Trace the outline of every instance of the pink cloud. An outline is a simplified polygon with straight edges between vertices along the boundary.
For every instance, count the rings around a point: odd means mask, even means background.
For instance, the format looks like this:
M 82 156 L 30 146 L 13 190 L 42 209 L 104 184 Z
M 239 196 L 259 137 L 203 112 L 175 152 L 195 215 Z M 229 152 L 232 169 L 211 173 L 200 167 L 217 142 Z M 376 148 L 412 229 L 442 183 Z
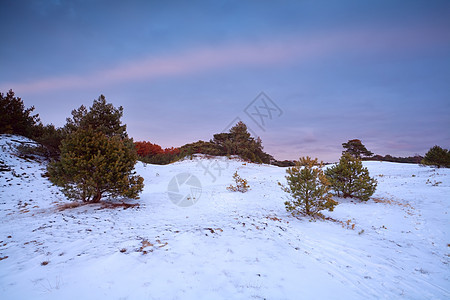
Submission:
M 422 29 L 422 31 L 409 29 L 405 30 L 363 30 L 351 31 L 305 37 L 297 36 L 282 40 L 268 40 L 263 43 L 229 45 L 221 48 L 211 48 L 195 49 L 176 55 L 156 57 L 151 57 L 120 65 L 114 68 L 83 75 L 70 75 L 62 77 L 46 78 L 29 82 L 12 82 L 2 84 L 1 89 L 13 88 L 17 92 L 42 92 L 52 90 L 60 90 L 108 85 L 137 80 L 149 80 L 165 77 L 187 75 L 227 68 L 250 66 L 255 65 L 264 66 L 284 63 L 292 61 L 299 62 L 312 60 L 325 55 L 351 50 L 356 51 L 376 51 L 389 52 L 393 51 L 393 47 L 398 50 L 415 48 L 435 42 L 449 42 L 449 36 L 438 30 Z

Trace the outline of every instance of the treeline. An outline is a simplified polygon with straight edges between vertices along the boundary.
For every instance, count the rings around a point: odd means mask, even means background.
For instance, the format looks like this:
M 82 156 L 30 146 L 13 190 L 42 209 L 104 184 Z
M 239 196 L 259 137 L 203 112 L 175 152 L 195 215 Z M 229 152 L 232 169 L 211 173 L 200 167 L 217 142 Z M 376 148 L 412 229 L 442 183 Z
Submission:
M 0 92 L 0 133 L 7 134 L 14 134 L 24 136 L 32 139 L 42 145 L 41 147 L 30 149 L 28 150 L 48 158 L 59 158 L 61 142 L 66 134 L 63 128 L 56 128 L 53 124 L 45 125 L 41 122 L 38 114 L 33 115 L 34 106 L 26 109 L 23 102 L 20 97 L 16 97 L 13 91 L 10 89 L 6 95 Z M 27 151 L 26 146 L 21 149 L 25 152 Z
M 354 139 L 342 144 L 344 148 L 343 154 L 348 153 L 362 160 L 370 161 L 370 160 L 395 162 L 400 163 L 411 163 L 434 166 L 439 168 L 442 167 L 450 168 L 450 152 L 448 149 L 444 149 L 436 145 L 427 152 L 424 157 L 417 155 L 410 157 L 394 157 L 390 155 L 383 156 L 379 155 L 374 155 L 371 151 L 367 150 L 360 140 Z
M 102 94 L 99 99 L 95 101 L 91 112 L 84 106 L 72 111 L 72 118 L 67 118 L 67 124 L 59 129 L 52 124 L 45 125 L 40 121 L 38 113 L 33 115 L 34 107 L 26 108 L 21 98 L 16 96 L 11 89 L 7 94 L 0 93 L 0 134 L 15 134 L 24 136 L 34 140 L 43 146 L 39 147 L 23 147 L 22 151 L 26 154 L 43 156 L 51 160 L 58 160 L 61 154 L 62 141 L 70 135 L 80 126 L 87 124 L 97 131 L 106 131 L 117 130 L 121 129 L 111 127 L 118 126 L 116 122 L 124 112 L 122 106 L 116 109 L 106 102 L 105 98 Z M 178 148 L 173 147 L 164 149 L 158 145 L 147 141 L 135 142 L 134 144 L 139 160 L 147 163 L 158 164 L 168 164 L 196 153 L 217 156 L 238 156 L 250 162 L 272 164 L 283 166 L 291 166 L 293 162 L 286 161 L 280 162 L 276 160 L 269 154 L 264 152 L 261 139 L 252 137 L 243 122 L 239 122 L 226 133 L 214 134 L 210 141 L 199 141 L 187 144 Z
M 112 105 L 107 104 L 103 95 L 94 104 L 93 110 L 89 115 L 87 108 L 83 106 L 72 112 L 72 118 L 67 118 L 67 124 L 59 129 L 52 124 L 44 125 L 40 120 L 38 114 L 33 115 L 34 107 L 26 108 L 21 98 L 16 96 L 11 89 L 6 95 L 0 92 L 0 133 L 15 134 L 31 138 L 43 146 L 37 148 L 33 147 L 28 149 L 25 145 L 21 151 L 44 156 L 51 160 L 58 160 L 61 154 L 62 141 L 76 129 L 80 122 L 88 124 L 97 130 L 104 131 L 113 126 L 112 121 L 119 119 L 123 111 L 122 106 L 115 110 Z M 158 164 L 167 164 L 195 154 L 203 154 L 215 156 L 238 156 L 249 162 L 271 164 L 282 167 L 295 166 L 295 161 L 278 161 L 271 155 L 263 151 L 262 139 L 252 137 L 243 122 L 239 122 L 226 133 L 214 134 L 210 141 L 199 141 L 187 144 L 177 148 L 172 147 L 164 149 L 159 145 L 146 141 L 133 143 L 139 160 L 147 163 Z M 375 155 L 364 146 L 360 140 L 354 139 L 342 144 L 346 152 L 363 160 L 370 160 L 433 165 L 440 167 L 450 167 L 450 151 L 437 146 L 432 147 L 424 157 L 418 155 L 407 157 L 396 157 L 389 155 Z M 109 116 L 106 120 L 103 116 Z
M 185 157 L 190 157 L 195 154 L 203 154 L 215 156 L 238 156 L 247 161 L 257 163 L 274 164 L 278 162 L 269 154 L 263 151 L 262 142 L 260 138 L 253 138 L 248 131 L 246 126 L 243 122 L 239 122 L 226 133 L 222 133 L 214 134 L 210 141 L 204 141 L 200 140 L 192 143 L 186 144 L 178 148 L 168 148 L 164 149 L 160 146 L 147 141 L 136 142 L 135 145 L 140 160 L 144 162 L 158 164 L 165 164 L 170 163 Z
M 408 163 L 419 164 L 423 161 L 423 156 L 418 155 L 407 157 L 396 157 L 389 155 L 382 156 L 380 155 L 376 155 L 367 158 L 363 158 L 363 160 L 378 161 L 394 162 L 399 163 Z

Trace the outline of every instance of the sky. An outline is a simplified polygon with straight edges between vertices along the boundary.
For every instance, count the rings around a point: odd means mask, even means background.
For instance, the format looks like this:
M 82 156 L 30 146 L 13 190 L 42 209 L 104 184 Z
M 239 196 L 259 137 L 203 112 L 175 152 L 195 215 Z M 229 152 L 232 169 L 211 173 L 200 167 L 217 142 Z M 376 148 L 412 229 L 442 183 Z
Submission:
M 114 106 L 124 106 L 123 122 L 127 125 L 128 134 L 136 141 L 150 141 L 165 147 L 179 146 L 199 140 L 210 140 L 215 133 L 226 131 L 239 120 L 247 124 L 251 133 L 262 138 L 264 150 L 280 160 L 293 159 L 308 155 L 326 161 L 336 161 L 341 154 L 343 142 L 357 138 L 372 152 L 382 155 L 405 156 L 422 155 L 435 144 L 450 149 L 450 1 L 427 0 L 331 1 L 263 1 L 112 1 L 0 0 L 0 34 L 2 41 L 0 49 L 0 91 L 5 93 L 11 88 L 24 102 L 26 107 L 34 106 L 44 124 L 64 125 L 72 110 L 84 105 L 89 107 L 102 93 Z

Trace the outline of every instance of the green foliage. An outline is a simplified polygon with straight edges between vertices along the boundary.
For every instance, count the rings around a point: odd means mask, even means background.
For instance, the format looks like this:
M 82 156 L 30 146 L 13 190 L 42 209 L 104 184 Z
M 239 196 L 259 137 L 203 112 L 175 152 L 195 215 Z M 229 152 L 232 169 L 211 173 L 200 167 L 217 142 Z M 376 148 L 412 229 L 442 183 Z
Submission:
M 450 168 L 450 152 L 448 149 L 444 149 L 439 146 L 435 145 L 434 147 L 430 148 L 430 149 L 425 155 L 421 163 L 425 165 L 429 165 L 438 167 L 443 167 Z
M 137 159 L 136 150 L 132 139 L 128 138 L 126 131 L 126 126 L 121 124 L 122 108 L 117 109 L 111 104 L 107 104 L 103 94 L 92 106 L 89 111 L 83 106 L 72 112 L 72 119 L 68 119 L 63 131 L 64 139 L 62 139 L 60 160 L 48 165 L 49 179 L 55 184 L 62 187 L 67 197 L 73 199 L 80 199 L 86 202 L 99 202 L 103 196 L 115 197 L 122 196 L 136 199 L 143 188 L 143 178 L 136 175 L 133 170 Z
M 312 216 L 316 215 L 322 210 L 327 209 L 332 211 L 337 204 L 337 202 L 333 200 L 328 181 L 322 170 L 322 162 L 318 163 L 318 159 L 312 159 L 309 157 L 303 157 L 298 161 L 296 166 L 287 169 L 287 175 L 286 177 L 288 185 L 287 187 L 280 184 L 285 192 L 290 193 L 293 200 L 285 202 L 286 210 L 295 214 L 304 214 Z
M 111 104 L 107 103 L 104 95 L 101 95 L 96 101 L 95 99 L 92 106 L 89 110 L 83 105 L 77 109 L 72 111 L 72 118 L 67 118 L 67 123 L 64 129 L 69 134 L 76 131 L 81 128 L 85 130 L 91 128 L 102 132 L 109 137 L 117 135 L 124 138 L 127 137 L 126 129 L 126 125 L 122 125 L 120 118 L 123 116 L 123 107 L 116 108 Z
M 139 157 L 138 159 L 142 162 L 151 164 L 164 165 L 172 163 L 177 161 L 180 159 L 180 155 L 176 153 L 159 153 L 151 156 Z
M 423 157 L 419 155 L 412 156 L 408 157 L 396 157 L 389 155 L 382 156 L 380 155 L 375 155 L 369 158 L 364 158 L 361 160 L 367 160 L 384 161 L 402 163 L 411 163 L 418 164 L 422 162 Z
M 116 197 L 121 196 L 138 199 L 138 194 L 143 190 L 143 178 L 135 175 L 133 171 L 137 158 L 133 143 L 129 140 L 124 140 L 118 136 L 109 137 L 100 131 L 95 131 L 91 128 L 87 129 L 80 128 L 63 140 L 61 148 L 61 157 L 59 161 L 49 164 L 48 170 L 51 181 L 55 184 L 62 187 L 64 193 L 68 198 L 75 199 L 80 199 L 86 202 L 99 202 L 102 196 L 107 195 L 111 197 Z
M 364 201 L 367 201 L 374 193 L 377 185 L 377 181 L 369 176 L 368 168 L 363 167 L 361 160 L 348 153 L 344 153 L 340 159 L 339 163 L 328 168 L 325 173 L 330 182 L 333 189 L 338 196 L 347 197 L 354 197 Z
M 275 160 L 272 164 L 279 167 L 291 167 L 296 165 L 296 163 L 294 161 L 288 160 L 281 161 L 277 160 Z
M 195 154 L 199 153 L 203 154 L 219 156 L 222 155 L 220 152 L 212 142 L 207 142 L 200 140 L 199 141 L 187 144 L 184 145 L 180 147 L 180 157 L 189 157 Z
M 245 160 L 256 163 L 271 163 L 275 161 L 273 157 L 263 151 L 262 142 L 260 138 L 253 138 L 248 131 L 246 126 L 243 122 L 239 122 L 234 126 L 232 127 L 228 133 L 224 133 L 214 134 L 213 139 L 208 142 L 203 141 L 199 141 L 185 145 L 180 148 L 180 153 L 179 157 L 191 156 L 192 154 L 199 153 L 217 156 L 227 156 L 236 155 Z
M 213 139 L 207 142 L 202 140 L 184 145 L 179 148 L 174 148 L 179 151 L 168 151 L 164 150 L 164 153 L 160 153 L 149 155 L 140 155 L 139 160 L 149 163 L 160 164 L 168 164 L 183 158 L 188 157 L 192 158 L 192 155 L 198 153 L 216 156 L 228 156 L 236 155 L 245 160 L 257 163 L 278 163 L 270 154 L 264 153 L 261 138 L 253 138 L 247 130 L 247 126 L 242 122 L 238 122 L 228 133 L 221 133 L 213 135 Z M 292 162 L 284 161 L 286 162 L 280 162 L 280 165 L 292 165 Z
M 273 159 L 273 157 L 262 150 L 263 148 L 261 138 L 254 139 L 247 130 L 247 126 L 241 121 L 230 129 L 229 133 L 223 133 L 215 134 L 213 140 L 210 142 L 214 145 L 215 151 L 214 155 L 222 155 L 224 156 L 237 155 L 246 160 L 257 163 L 270 163 Z
M 250 187 L 248 184 L 247 180 L 242 178 L 239 176 L 237 171 L 236 171 L 233 176 L 233 178 L 235 182 L 236 185 L 235 186 L 231 185 L 227 187 L 227 191 L 228 190 L 235 192 L 239 192 L 243 193 L 247 192 Z
M 37 142 L 41 144 L 45 148 L 44 155 L 48 158 L 57 159 L 60 154 L 60 146 L 62 141 L 66 135 L 65 132 L 62 128 L 57 128 L 52 124 L 44 126 L 43 124 L 39 124 L 35 126 L 32 138 Z
M 26 110 L 24 104 L 21 98 L 15 96 L 14 92 L 11 90 L 6 94 L 0 93 L 0 134 L 4 133 L 11 134 L 15 134 L 30 137 L 32 136 L 34 127 L 39 121 L 38 115 L 31 115 L 35 107 L 27 108 Z
M 343 151 L 342 154 L 348 153 L 357 158 L 361 158 L 363 156 L 369 157 L 373 155 L 374 154 L 370 151 L 366 149 L 366 148 L 359 139 L 352 139 L 354 140 L 350 140 L 346 143 L 341 144 L 346 150 Z

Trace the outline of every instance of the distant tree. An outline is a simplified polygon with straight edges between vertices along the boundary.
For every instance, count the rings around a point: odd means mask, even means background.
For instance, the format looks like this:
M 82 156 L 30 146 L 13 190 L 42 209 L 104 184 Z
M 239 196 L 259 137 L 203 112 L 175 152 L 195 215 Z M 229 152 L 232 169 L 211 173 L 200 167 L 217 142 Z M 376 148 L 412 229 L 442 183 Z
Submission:
M 40 122 L 34 129 L 32 138 L 37 142 L 44 146 L 46 150 L 46 157 L 56 159 L 60 156 L 60 148 L 62 140 L 64 139 L 66 135 L 62 128 L 56 128 L 53 124 L 45 125 L 45 126 Z
M 286 210 L 295 214 L 304 214 L 313 216 L 318 214 L 322 210 L 327 209 L 332 211 L 337 204 L 337 202 L 333 200 L 328 181 L 322 170 L 323 163 L 309 157 L 303 157 L 298 161 L 296 166 L 287 169 L 287 175 L 286 177 L 288 185 L 287 187 L 280 184 L 285 192 L 290 193 L 293 199 L 292 201 L 285 201 Z
M 334 191 L 336 192 L 337 196 L 348 197 L 354 197 L 364 201 L 367 201 L 374 193 L 377 185 L 377 181 L 369 176 L 369 172 L 367 168 L 363 167 L 361 160 L 348 153 L 344 153 L 341 157 L 339 163 L 328 168 L 325 173 Z
M 39 122 L 39 118 L 38 114 L 32 116 L 31 114 L 34 110 L 34 106 L 26 109 L 22 100 L 20 97 L 15 97 L 14 91 L 10 90 L 6 95 L 0 92 L 0 133 L 16 134 L 28 137 L 32 137 L 33 132 L 34 128 Z
M 125 130 L 126 126 L 121 124 L 122 108 L 117 109 L 107 103 L 103 95 L 93 105 L 89 111 L 83 106 L 72 112 L 73 119 L 69 119 L 64 129 L 66 135 L 62 142 L 60 160 L 49 164 L 48 169 L 51 181 L 55 184 L 62 187 L 66 197 L 73 199 L 80 199 L 85 202 L 99 202 L 103 196 L 117 197 L 122 196 L 136 199 L 143 188 L 143 178 L 136 175 L 133 170 L 137 159 L 136 150 L 132 139 L 128 137 Z
M 423 158 L 422 156 L 416 154 L 415 156 L 405 157 L 394 157 L 390 155 L 380 156 L 382 155 L 375 155 L 369 158 L 362 158 L 362 160 L 366 160 L 383 161 L 393 162 L 404 163 L 412 163 L 417 164 L 421 163 L 421 162 Z
M 215 146 L 215 155 L 237 155 L 244 159 L 258 163 L 270 163 L 274 160 L 272 156 L 264 152 L 261 139 L 260 138 L 254 139 L 248 131 L 246 125 L 241 121 L 230 129 L 229 133 L 223 133 L 215 134 L 213 140 L 209 141 Z
M 348 153 L 357 158 L 361 158 L 363 156 L 369 157 L 373 155 L 374 154 L 370 151 L 366 149 L 366 148 L 359 139 L 352 139 L 354 140 L 350 140 L 346 143 L 341 144 L 345 150 L 341 153 Z
M 183 156 L 190 156 L 197 153 L 213 155 L 219 155 L 219 153 L 216 148 L 214 144 L 211 142 L 207 142 L 200 140 L 199 141 L 183 145 L 183 146 L 179 148 L 180 150 L 180 155 Z
M 276 166 L 283 167 L 288 167 L 295 166 L 296 164 L 295 162 L 290 160 L 286 160 L 282 161 L 277 160 L 272 163 L 272 164 Z
M 169 148 L 163 149 L 158 145 L 147 142 L 137 142 L 136 147 L 139 155 L 139 159 L 144 162 L 162 164 L 170 163 L 186 156 L 190 157 L 194 154 L 198 153 L 217 156 L 227 156 L 236 155 L 246 160 L 257 163 L 274 163 L 275 161 L 273 157 L 263 151 L 262 142 L 260 138 L 253 138 L 248 131 L 246 126 L 243 122 L 239 122 L 231 128 L 229 132 L 225 133 L 214 134 L 213 139 L 207 142 L 201 140 L 181 146 L 180 148 Z
M 135 142 L 135 147 L 138 155 L 138 159 L 144 163 L 159 164 L 163 165 L 171 163 L 180 159 L 181 155 L 180 155 L 180 149 L 172 147 L 163 149 L 160 145 L 154 144 L 150 142 L 144 141 L 139 142 Z
M 438 167 L 443 167 L 450 168 L 450 152 L 448 149 L 444 149 L 439 146 L 435 145 L 426 153 L 421 163 L 425 165 L 429 165 Z
M 138 141 L 140 142 L 135 142 L 135 145 L 137 153 L 140 157 L 155 156 L 153 155 L 164 153 L 164 151 L 161 146 L 147 141 Z

